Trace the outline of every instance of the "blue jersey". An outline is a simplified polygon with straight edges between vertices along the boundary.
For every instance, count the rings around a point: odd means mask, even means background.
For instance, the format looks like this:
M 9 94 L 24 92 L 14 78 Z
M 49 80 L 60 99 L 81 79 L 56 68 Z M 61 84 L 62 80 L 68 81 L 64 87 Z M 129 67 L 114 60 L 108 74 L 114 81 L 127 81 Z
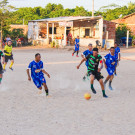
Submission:
M 83 52 L 83 54 L 86 58 L 89 54 L 94 54 L 92 53 L 94 52 L 87 50 Z M 88 66 L 88 59 L 85 63 L 86 66 Z
M 114 68 L 114 70 L 117 63 L 117 58 L 115 54 L 114 56 L 109 53 L 110 54 L 108 54 L 105 56 L 106 62 L 105 62 L 107 66 L 107 68 Z
M 120 48 L 118 47 L 115 48 L 115 54 L 118 61 L 118 55 L 120 52 Z
M 79 51 L 79 44 L 80 40 L 79 39 L 75 39 L 75 51 Z
M 35 79 L 43 77 L 44 75 L 42 71 L 43 67 L 43 62 L 42 61 L 36 62 L 37 61 L 33 61 L 29 64 L 28 68 L 31 69 L 31 75 L 32 79 Z

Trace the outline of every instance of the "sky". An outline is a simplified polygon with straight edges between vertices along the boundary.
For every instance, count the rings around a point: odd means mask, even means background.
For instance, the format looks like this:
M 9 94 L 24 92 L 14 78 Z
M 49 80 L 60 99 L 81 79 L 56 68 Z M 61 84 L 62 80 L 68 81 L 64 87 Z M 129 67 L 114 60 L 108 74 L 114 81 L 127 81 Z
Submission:
M 92 0 L 8 0 L 10 5 L 17 7 L 17 8 L 22 7 L 35 7 L 39 6 L 44 7 L 49 3 L 52 3 L 61 4 L 65 7 L 63 8 L 75 8 L 77 6 L 83 6 L 86 10 L 91 11 L 92 9 Z M 99 10 L 100 7 L 109 5 L 110 4 L 114 3 L 121 6 L 126 5 L 131 1 L 131 2 L 135 2 L 135 0 L 95 0 L 95 10 Z

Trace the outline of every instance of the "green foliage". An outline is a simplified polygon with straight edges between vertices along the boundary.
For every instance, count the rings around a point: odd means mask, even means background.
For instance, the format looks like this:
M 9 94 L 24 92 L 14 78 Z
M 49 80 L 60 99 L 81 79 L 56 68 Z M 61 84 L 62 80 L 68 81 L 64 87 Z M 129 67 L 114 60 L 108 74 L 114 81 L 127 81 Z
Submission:
M 9 28 L 10 28 L 10 24 L 23 24 L 24 21 L 24 24 L 28 24 L 28 21 L 31 20 L 35 20 L 39 19 L 56 17 L 65 16 L 91 16 L 92 14 L 91 10 L 90 12 L 84 9 L 85 8 L 81 6 L 81 7 L 76 6 L 76 8 L 72 9 L 65 9 L 64 10 L 63 5 L 59 4 L 49 3 L 44 7 L 37 7 L 31 8 L 33 7 L 27 7 L 19 8 L 17 9 L 12 6 L 8 4 L 8 0 L 2 0 L 0 3 L 0 22 L 2 22 L 0 25 L 2 24 L 2 29 L 4 33 L 5 36 L 7 34 L 5 33 L 10 33 Z M 135 12 L 135 3 L 131 2 L 127 4 L 129 5 L 123 6 L 121 7 L 115 4 L 113 4 L 106 6 L 102 7 L 97 11 L 95 11 L 95 16 L 104 16 L 102 17 L 106 20 L 114 20 L 119 18 L 130 14 Z M 122 28 L 119 28 L 117 29 L 118 33 L 117 32 L 119 38 L 120 29 Z
M 116 32 L 116 41 L 118 41 L 119 43 L 119 41 L 122 37 L 126 37 L 127 36 L 127 32 L 129 29 L 129 37 L 132 37 L 132 34 L 130 29 L 128 28 L 127 27 L 125 24 L 121 24 L 117 27 Z

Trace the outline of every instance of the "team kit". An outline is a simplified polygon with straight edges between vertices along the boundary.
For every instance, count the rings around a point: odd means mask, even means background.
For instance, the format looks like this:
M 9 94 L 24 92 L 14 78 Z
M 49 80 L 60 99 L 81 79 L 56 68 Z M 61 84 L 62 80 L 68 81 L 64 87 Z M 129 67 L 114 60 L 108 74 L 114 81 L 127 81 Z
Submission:
M 117 76 L 117 67 L 121 58 L 120 52 L 120 48 L 118 46 L 116 42 L 114 45 L 114 47 L 111 47 L 108 54 L 102 58 L 102 57 L 99 53 L 98 48 L 93 48 L 92 44 L 90 44 L 88 45 L 88 49 L 84 51 L 81 55 L 82 59 L 78 66 L 77 65 L 77 69 L 79 69 L 81 65 L 85 62 L 86 67 L 87 69 L 85 74 L 83 78 L 84 82 L 87 78 L 89 80 L 90 78 L 90 85 L 91 91 L 95 94 L 97 93 L 94 87 L 94 80 L 96 79 L 99 83 L 101 87 L 102 93 L 104 98 L 106 98 L 108 97 L 105 92 L 107 82 L 109 82 L 109 89 L 112 90 L 113 90 L 112 85 L 112 83 L 114 76 Z M 44 67 L 43 63 L 41 59 L 41 55 L 38 53 L 36 54 L 35 55 L 35 60 L 32 61 L 28 66 L 27 72 L 28 78 L 29 81 L 33 80 L 33 82 L 39 90 L 39 94 L 43 93 L 42 92 L 42 86 L 45 91 L 47 97 L 49 97 L 49 90 L 47 86 L 46 80 L 44 74 L 48 76 L 50 79 L 50 76 L 48 72 L 47 73 Z M 1 84 L 4 72 L 6 72 L 6 66 L 9 60 L 11 61 L 9 68 L 12 72 L 13 70 L 13 68 L 12 67 L 14 63 L 14 60 L 12 50 L 12 42 L 13 41 L 9 40 L 4 48 L 4 52 L 0 51 L 0 86 Z M 78 55 L 79 51 L 78 38 L 76 41 L 74 53 L 73 51 L 72 55 L 73 57 L 75 53 L 77 53 L 77 57 L 79 57 Z M 108 74 L 104 82 L 103 79 L 103 74 L 102 76 L 101 71 L 103 68 L 103 64 Z

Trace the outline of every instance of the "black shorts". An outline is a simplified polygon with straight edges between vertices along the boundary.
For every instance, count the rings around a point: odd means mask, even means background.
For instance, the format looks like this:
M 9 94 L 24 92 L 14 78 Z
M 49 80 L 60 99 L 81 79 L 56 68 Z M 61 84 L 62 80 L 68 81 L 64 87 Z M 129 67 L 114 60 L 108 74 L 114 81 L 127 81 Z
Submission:
M 95 79 L 97 79 L 99 82 L 99 80 L 104 78 L 102 74 L 100 72 L 96 71 L 97 72 L 89 71 L 88 72 L 89 75 L 94 75 Z
M 3 74 L 3 70 L 1 62 L 0 65 L 0 74 Z
M 12 55 L 10 56 L 5 55 L 5 62 L 8 62 L 8 60 L 13 60 L 13 56 Z

